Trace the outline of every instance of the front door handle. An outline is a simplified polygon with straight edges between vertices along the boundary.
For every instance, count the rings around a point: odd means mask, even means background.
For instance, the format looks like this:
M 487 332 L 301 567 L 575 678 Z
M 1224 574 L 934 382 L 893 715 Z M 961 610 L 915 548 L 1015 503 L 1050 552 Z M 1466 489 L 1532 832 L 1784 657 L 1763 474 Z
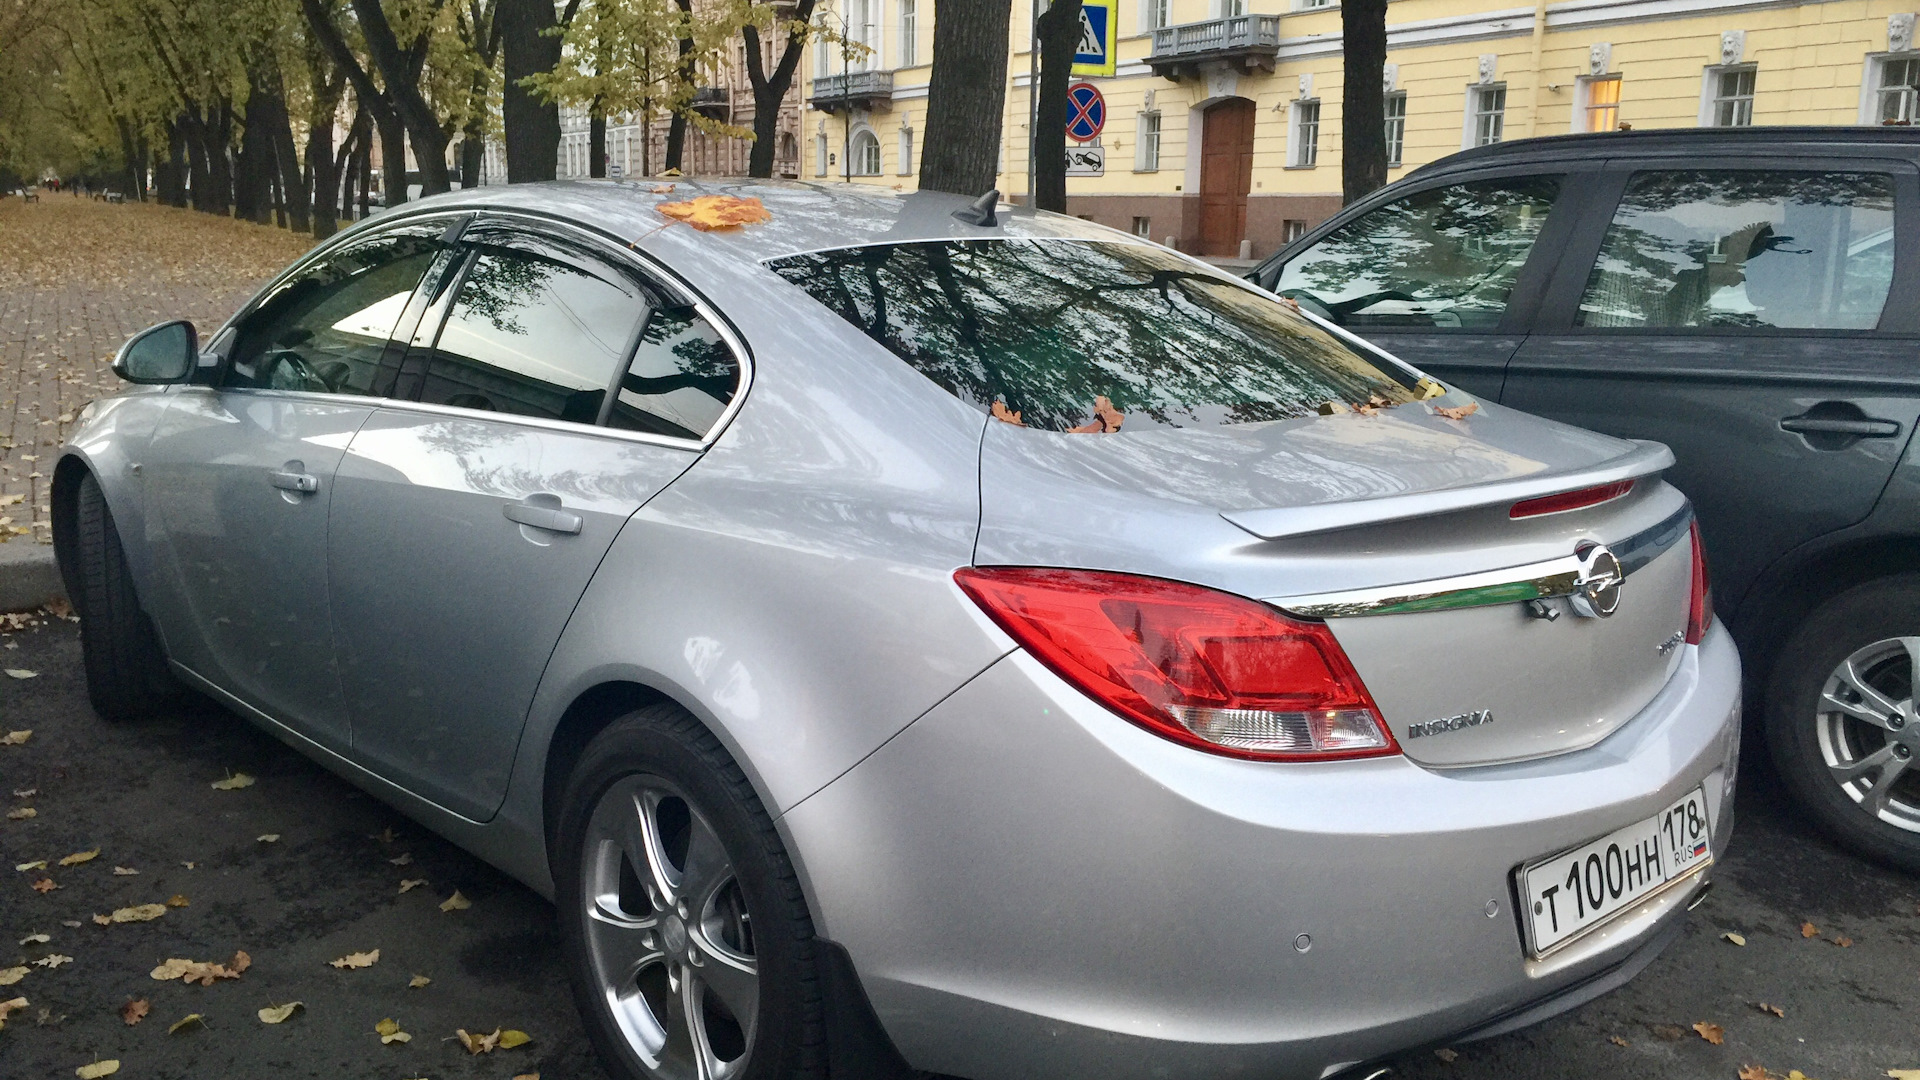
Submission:
M 509 520 L 522 525 L 551 532 L 577 536 L 582 530 L 584 521 L 580 515 L 564 510 L 558 497 L 543 493 L 537 493 L 520 502 L 503 504 L 503 514 Z
M 1902 426 L 1896 421 L 1874 418 L 1861 418 L 1821 417 L 1804 415 L 1782 419 L 1779 426 L 1786 431 L 1804 434 L 1835 434 L 1866 438 L 1887 438 L 1897 436 Z
M 316 493 L 320 487 L 319 478 L 304 471 L 304 462 L 296 460 L 285 462 L 283 469 L 269 471 L 268 477 L 272 486 L 284 491 L 308 494 Z

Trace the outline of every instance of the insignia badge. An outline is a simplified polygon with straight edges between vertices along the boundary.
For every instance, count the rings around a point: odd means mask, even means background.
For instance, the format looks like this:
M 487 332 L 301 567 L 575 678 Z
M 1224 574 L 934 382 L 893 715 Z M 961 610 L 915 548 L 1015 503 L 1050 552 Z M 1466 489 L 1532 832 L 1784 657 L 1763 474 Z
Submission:
M 1492 723 L 1494 718 L 1490 710 L 1481 709 L 1430 721 L 1410 725 L 1407 734 L 1408 739 L 1427 737 Z

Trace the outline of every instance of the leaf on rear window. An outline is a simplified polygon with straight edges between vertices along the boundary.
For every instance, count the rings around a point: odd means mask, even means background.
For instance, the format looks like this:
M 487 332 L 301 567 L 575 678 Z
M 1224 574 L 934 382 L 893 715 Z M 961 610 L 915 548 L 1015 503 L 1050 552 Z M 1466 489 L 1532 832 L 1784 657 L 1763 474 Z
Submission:
M 88 851 L 74 853 L 58 859 L 58 866 L 71 866 L 89 862 L 99 856 L 101 849 L 97 847 Z
M 665 203 L 656 206 L 656 210 L 664 216 L 683 222 L 703 231 L 734 228 L 739 226 L 770 221 L 771 215 L 758 198 L 717 195 L 705 195 L 685 202 Z
M 1003 402 L 995 400 L 990 406 L 990 414 L 994 419 L 1020 427 L 1026 426 L 1022 419 L 1021 412 L 1010 408 Z
M 372 966 L 379 960 L 380 950 L 376 948 L 370 951 L 351 953 L 337 959 L 329 961 L 330 965 L 340 969 L 358 969 Z
M 1416 396 L 1420 400 L 1428 400 L 1445 395 L 1448 391 L 1446 387 L 1431 378 L 1421 378 L 1415 385 Z
M 1068 428 L 1068 433 L 1114 433 L 1120 430 L 1125 417 L 1113 404 L 1108 396 L 1102 395 L 1096 397 L 1093 407 L 1094 419 L 1086 424 Z
M 296 1009 L 303 1007 L 303 1002 L 294 1001 L 283 1005 L 262 1008 L 257 1011 L 257 1015 L 262 1022 L 268 1024 L 280 1024 L 289 1018 Z
M 384 1018 L 376 1024 L 375 1029 L 383 1044 L 402 1043 L 410 1042 L 412 1036 L 401 1029 L 399 1024 L 391 1018 Z
M 254 785 L 255 779 L 251 776 L 243 772 L 236 772 L 230 774 L 227 778 L 220 781 L 211 782 L 210 786 L 217 790 L 228 791 L 241 789 Z
M 470 908 L 472 903 L 457 889 L 450 897 L 439 905 L 440 909 L 444 912 L 448 912 Z
M 120 1009 L 119 1014 L 126 1025 L 131 1026 L 137 1025 L 147 1016 L 151 1009 L 150 1002 L 146 999 L 142 998 L 127 1001 Z
M 1721 1045 L 1724 1041 L 1724 1029 L 1720 1024 L 1709 1022 L 1697 1022 L 1692 1025 L 1694 1031 L 1704 1040 L 1714 1045 Z

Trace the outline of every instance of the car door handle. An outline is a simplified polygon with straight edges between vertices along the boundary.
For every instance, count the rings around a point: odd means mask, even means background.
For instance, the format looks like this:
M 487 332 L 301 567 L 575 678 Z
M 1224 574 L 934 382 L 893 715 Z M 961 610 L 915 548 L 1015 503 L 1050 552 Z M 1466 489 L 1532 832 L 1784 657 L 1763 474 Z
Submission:
M 273 487 L 286 491 L 308 494 L 317 492 L 320 487 L 319 477 L 304 472 L 302 462 L 288 462 L 285 469 L 269 471 L 269 480 Z
M 580 515 L 561 509 L 555 496 L 530 496 L 528 500 L 539 499 L 539 502 L 529 501 L 508 503 L 503 506 L 504 516 L 509 520 L 519 524 L 551 532 L 573 535 L 579 534 L 583 527 L 583 520 Z
M 1898 436 L 1902 426 L 1896 421 L 1873 418 L 1856 418 L 1798 416 L 1781 419 L 1780 426 L 1783 430 L 1804 434 L 1820 433 L 1846 435 L 1862 438 L 1884 438 Z

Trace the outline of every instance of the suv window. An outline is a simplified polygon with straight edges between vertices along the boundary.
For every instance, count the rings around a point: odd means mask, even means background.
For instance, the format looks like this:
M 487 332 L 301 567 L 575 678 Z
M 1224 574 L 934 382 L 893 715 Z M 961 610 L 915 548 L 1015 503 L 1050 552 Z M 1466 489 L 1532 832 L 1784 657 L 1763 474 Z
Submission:
M 1366 213 L 1286 263 L 1275 290 L 1340 324 L 1351 327 L 1492 330 L 1501 320 L 1518 276 L 1561 189 L 1561 176 L 1529 176 L 1481 180 L 1421 191 Z
M 1762 171 L 1658 171 L 1632 176 L 1588 279 L 1577 317 L 1580 325 L 1600 327 L 1663 327 L 1870 329 L 1877 324 L 1893 277 L 1893 190 L 1891 176 L 1869 173 L 1793 173 Z
M 934 382 L 982 411 L 1045 431 L 1112 430 L 1117 422 L 1190 426 L 1273 420 L 1308 414 L 1329 402 L 1364 403 L 1377 394 L 1396 404 L 1413 396 L 1392 370 L 1377 365 L 1269 296 L 1211 272 L 1170 251 L 1137 242 L 1052 240 L 947 241 L 867 246 L 772 259 L 767 265 Z
M 741 369 L 737 358 L 713 327 L 690 306 L 657 308 L 650 317 L 628 371 L 623 376 L 607 421 L 611 427 L 691 439 L 701 439 L 720 417 L 737 391 Z
M 391 337 L 413 291 L 444 247 L 439 241 L 445 222 L 406 225 L 344 246 L 281 283 L 239 323 L 223 382 L 225 386 L 384 396 L 390 393 L 394 370 L 381 364 Z
M 423 402 L 591 424 L 598 420 L 605 397 L 646 307 L 638 284 L 619 272 L 567 246 L 538 237 L 483 233 L 426 362 L 420 398 Z

